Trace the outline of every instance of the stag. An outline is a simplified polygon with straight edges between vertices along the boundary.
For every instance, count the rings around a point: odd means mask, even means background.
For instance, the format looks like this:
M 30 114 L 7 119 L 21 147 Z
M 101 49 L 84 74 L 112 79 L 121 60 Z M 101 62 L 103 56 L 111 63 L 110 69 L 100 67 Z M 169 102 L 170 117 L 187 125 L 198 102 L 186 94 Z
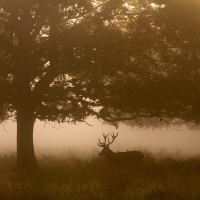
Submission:
M 98 146 L 103 147 L 102 151 L 99 154 L 99 156 L 105 156 L 105 157 L 107 160 L 115 165 L 121 165 L 134 164 L 139 163 L 143 161 L 144 157 L 143 153 L 139 152 L 140 151 L 136 151 L 118 152 L 116 153 L 111 150 L 110 151 L 109 145 L 112 144 L 118 135 L 118 133 L 115 135 L 113 132 L 111 135 L 112 139 L 110 143 L 109 136 L 109 132 L 106 136 L 106 134 L 103 134 L 104 142 L 101 142 L 100 137 L 98 143 L 97 142 Z

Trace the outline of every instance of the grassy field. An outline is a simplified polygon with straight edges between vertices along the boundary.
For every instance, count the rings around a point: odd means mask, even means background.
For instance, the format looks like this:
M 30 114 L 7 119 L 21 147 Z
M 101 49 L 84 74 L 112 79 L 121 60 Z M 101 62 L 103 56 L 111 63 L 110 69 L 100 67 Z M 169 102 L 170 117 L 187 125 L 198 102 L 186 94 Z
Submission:
M 66 157 L 42 156 L 38 158 L 38 162 L 40 170 L 32 175 L 16 170 L 15 166 L 16 158 L 14 154 L 6 155 L 1 154 L 0 157 L 0 200 L 200 200 L 200 159 L 189 159 L 177 161 L 169 158 L 164 158 L 156 159 L 150 156 L 146 156 L 145 161 L 137 166 L 131 165 L 122 168 L 114 166 L 106 161 L 105 159 L 94 156 L 89 159 L 83 159 L 72 154 Z

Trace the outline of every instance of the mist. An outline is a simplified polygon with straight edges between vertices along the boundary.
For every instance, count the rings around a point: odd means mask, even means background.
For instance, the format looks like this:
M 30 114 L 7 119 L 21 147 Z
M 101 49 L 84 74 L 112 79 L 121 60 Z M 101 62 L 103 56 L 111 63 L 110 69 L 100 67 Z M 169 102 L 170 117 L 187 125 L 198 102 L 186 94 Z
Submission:
M 181 129 L 166 129 L 156 130 L 137 128 L 131 128 L 125 124 L 120 124 L 118 130 L 113 126 L 106 125 L 99 121 L 92 118 L 86 121 L 91 125 L 84 123 L 79 123 L 75 125 L 71 124 L 47 124 L 37 121 L 34 128 L 34 142 L 36 155 L 64 155 L 70 151 L 81 156 L 88 155 L 96 155 L 102 150 L 97 144 L 99 137 L 102 141 L 102 133 L 114 132 L 119 134 L 115 141 L 110 147 L 114 151 L 119 151 L 138 150 L 148 152 L 155 154 L 164 154 L 174 156 L 197 156 L 200 152 L 200 135 L 199 130 L 190 130 L 183 126 Z M 11 153 L 16 152 L 16 123 L 8 123 L 8 122 L 0 127 L 0 153 Z

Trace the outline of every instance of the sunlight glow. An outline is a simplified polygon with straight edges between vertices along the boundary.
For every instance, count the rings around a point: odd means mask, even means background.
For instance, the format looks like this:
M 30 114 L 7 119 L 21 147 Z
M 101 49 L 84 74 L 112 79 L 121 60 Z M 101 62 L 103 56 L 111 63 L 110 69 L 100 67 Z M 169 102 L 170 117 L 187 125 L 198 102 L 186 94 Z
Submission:
M 130 10 L 132 10 L 136 7 L 134 6 L 133 6 L 128 3 L 125 3 L 122 5 Z
M 159 5 L 155 3 L 151 3 L 150 5 L 154 8 L 160 8 L 158 7 L 164 8 L 166 6 L 164 4 L 160 5 Z

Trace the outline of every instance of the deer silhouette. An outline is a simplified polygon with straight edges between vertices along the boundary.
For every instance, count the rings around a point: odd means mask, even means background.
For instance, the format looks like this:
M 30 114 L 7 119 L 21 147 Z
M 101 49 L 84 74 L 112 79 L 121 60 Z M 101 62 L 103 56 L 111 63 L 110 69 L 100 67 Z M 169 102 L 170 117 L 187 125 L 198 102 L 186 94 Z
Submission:
M 109 138 L 109 132 L 106 136 L 106 134 L 103 134 L 104 142 L 101 142 L 99 137 L 98 146 L 103 147 L 102 151 L 99 154 L 99 156 L 105 156 L 106 159 L 115 165 L 120 165 L 135 164 L 140 163 L 143 161 L 144 157 L 143 153 L 139 152 L 140 151 L 136 151 L 118 152 L 116 153 L 111 150 L 110 151 L 109 145 L 112 144 L 118 135 L 118 132 L 116 135 L 113 133 L 111 134 L 112 140 L 110 143 Z

